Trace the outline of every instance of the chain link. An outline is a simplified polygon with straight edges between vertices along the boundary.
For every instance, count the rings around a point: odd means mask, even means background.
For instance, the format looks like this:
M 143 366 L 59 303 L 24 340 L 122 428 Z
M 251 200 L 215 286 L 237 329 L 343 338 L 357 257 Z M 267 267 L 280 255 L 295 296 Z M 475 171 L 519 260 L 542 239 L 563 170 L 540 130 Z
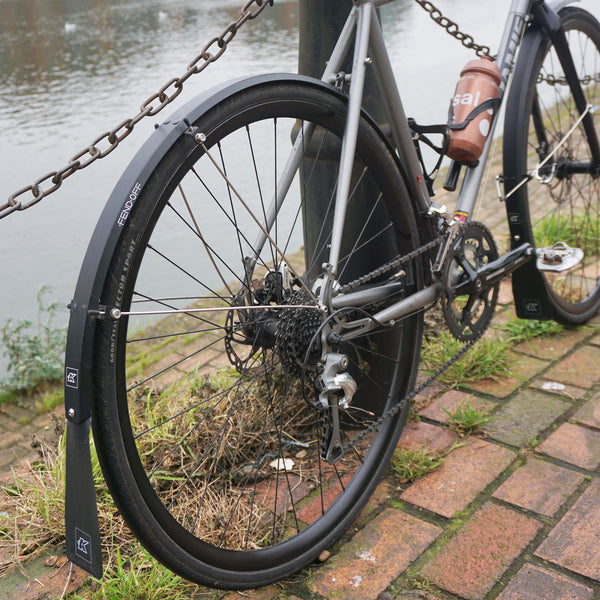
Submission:
M 97 160 L 103 158 L 113 151 L 133 130 L 137 123 L 146 117 L 156 115 L 177 98 L 182 91 L 184 83 L 192 76 L 199 73 L 220 58 L 241 27 L 248 21 L 257 18 L 266 7 L 273 4 L 273 0 L 249 0 L 241 9 L 240 18 L 229 24 L 221 34 L 211 39 L 188 66 L 186 71 L 179 77 L 174 77 L 167 82 L 155 93 L 143 102 L 138 113 L 134 116 L 123 121 L 111 130 L 100 135 L 87 147 L 75 155 L 64 168 L 50 173 L 12 194 L 6 203 L 0 205 L 0 220 L 16 211 L 21 211 L 29 208 L 57 190 L 67 178 L 77 171 L 84 169 Z
M 490 47 L 477 44 L 472 36 L 461 31 L 457 23 L 444 16 L 440 10 L 431 2 L 427 0 L 413 0 L 427 12 L 432 20 L 441 27 L 445 29 L 449 35 L 460 41 L 466 48 L 474 50 L 479 57 L 488 57 L 494 59 L 495 57 L 490 54 Z
M 441 244 L 444 238 L 441 236 L 434 239 L 422 246 L 405 255 L 396 258 L 368 273 L 346 284 L 335 291 L 336 295 L 349 292 L 353 289 L 370 281 L 380 276 L 409 262 L 420 255 L 425 253 Z

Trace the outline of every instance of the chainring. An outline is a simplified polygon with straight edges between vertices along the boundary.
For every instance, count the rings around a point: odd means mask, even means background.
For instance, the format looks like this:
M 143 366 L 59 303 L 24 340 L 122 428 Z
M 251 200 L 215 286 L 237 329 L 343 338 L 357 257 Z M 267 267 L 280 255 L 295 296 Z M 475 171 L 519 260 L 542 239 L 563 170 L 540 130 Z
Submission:
M 491 232 L 486 226 L 478 222 L 469 222 L 461 227 L 450 246 L 441 274 L 443 289 L 441 298 L 442 310 L 448 328 L 457 339 L 464 342 L 475 340 L 483 334 L 491 322 L 497 302 L 500 282 L 490 286 L 483 285 L 477 274 L 478 270 L 498 258 L 498 251 Z

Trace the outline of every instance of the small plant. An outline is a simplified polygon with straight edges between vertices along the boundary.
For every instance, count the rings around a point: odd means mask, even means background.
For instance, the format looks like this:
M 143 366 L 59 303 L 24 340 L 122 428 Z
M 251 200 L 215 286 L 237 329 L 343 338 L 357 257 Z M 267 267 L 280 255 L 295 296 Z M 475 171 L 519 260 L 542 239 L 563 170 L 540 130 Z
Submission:
M 413 449 L 409 448 L 399 448 L 394 453 L 391 464 L 393 469 L 400 480 L 407 483 L 414 481 L 435 470 L 443 463 L 444 457 L 422 448 Z
M 548 337 L 559 334 L 564 330 L 564 326 L 554 321 L 541 321 L 525 319 L 515 319 L 505 324 L 502 328 L 508 342 L 516 344 L 522 342 L 527 341 L 536 337 Z
M 36 325 L 27 320 L 14 321 L 10 319 L 0 326 L 0 341 L 3 352 L 8 357 L 8 376 L 0 382 L 1 397 L 6 401 L 21 392 L 30 392 L 41 384 L 60 380 L 63 374 L 63 363 L 66 338 L 66 328 L 55 328 L 52 323 L 58 307 L 58 303 L 44 304 L 44 297 L 48 292 L 47 287 L 42 287 L 37 295 L 38 311 L 38 321 Z
M 462 358 L 452 365 L 440 376 L 439 380 L 452 386 L 456 386 L 462 383 L 476 382 L 485 379 L 497 379 L 510 374 L 510 361 L 509 344 L 502 338 L 481 338 Z M 450 359 L 463 347 L 463 343 L 456 339 L 450 333 L 442 332 L 437 338 L 424 342 L 422 357 L 424 364 L 429 372 L 435 372 L 439 367 Z
M 493 417 L 486 416 L 484 412 L 473 408 L 469 400 L 465 398 L 453 411 L 444 410 L 448 416 L 448 424 L 462 437 L 467 436 L 480 428 L 484 424 L 490 421 Z

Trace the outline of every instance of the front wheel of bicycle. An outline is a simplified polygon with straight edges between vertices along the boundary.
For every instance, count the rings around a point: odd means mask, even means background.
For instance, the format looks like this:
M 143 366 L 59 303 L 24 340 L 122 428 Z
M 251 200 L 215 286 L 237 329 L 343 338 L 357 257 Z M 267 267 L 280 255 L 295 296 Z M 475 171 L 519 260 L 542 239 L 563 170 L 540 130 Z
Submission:
M 130 528 L 156 558 L 183 577 L 213 587 L 245 589 L 265 585 L 295 572 L 314 559 L 346 530 L 371 495 L 395 448 L 408 407 L 371 432 L 368 424 L 412 390 L 419 356 L 421 320 L 417 315 L 335 347 L 348 358 L 348 372 L 358 387 L 348 408 L 340 408 L 339 428 L 343 445 L 354 444 L 339 460 L 326 460 L 333 424 L 331 411 L 318 402 L 320 332 L 326 317 L 316 304 L 330 247 L 339 154 L 347 103 L 343 96 L 316 83 L 284 80 L 254 85 L 230 95 L 195 121 L 162 158 L 128 214 L 102 293 L 101 305 L 127 313 L 116 320 L 98 321 L 94 356 L 97 397 L 93 416 L 94 434 L 106 482 Z M 364 115 L 359 123 L 358 144 L 340 256 L 336 289 L 420 245 L 412 205 L 396 158 L 376 126 Z M 369 282 L 390 280 L 396 298 L 420 288 L 422 276 L 417 261 Z M 294 143 L 300 157 L 298 169 L 290 168 L 287 159 Z M 353 318 L 361 317 L 376 307 L 362 306 Z M 346 308 L 338 320 L 351 319 L 353 310 Z
M 536 249 L 545 249 L 537 261 L 547 291 L 553 318 L 568 324 L 584 323 L 596 314 L 600 304 L 600 170 L 593 162 L 590 148 L 570 86 L 561 66 L 556 50 L 547 37 L 534 30 L 526 34 L 515 71 L 507 107 L 504 143 L 504 172 L 506 193 L 513 196 L 509 201 L 509 213 L 515 211 L 510 217 L 523 234 L 517 242 L 529 241 Z M 598 137 L 600 134 L 600 118 L 595 108 L 600 104 L 600 23 L 583 9 L 568 7 L 559 12 L 568 43 Z M 568 257 L 561 269 L 561 252 Z

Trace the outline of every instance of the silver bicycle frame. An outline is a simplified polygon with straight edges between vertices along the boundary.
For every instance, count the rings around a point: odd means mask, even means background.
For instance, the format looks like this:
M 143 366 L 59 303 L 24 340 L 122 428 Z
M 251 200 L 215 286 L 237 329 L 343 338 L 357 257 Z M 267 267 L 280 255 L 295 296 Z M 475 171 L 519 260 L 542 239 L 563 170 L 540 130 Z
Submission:
M 393 72 L 376 9 L 395 0 L 355 0 L 352 8 L 321 79 L 328 83 L 334 83 L 353 40 L 355 44 L 349 94 L 347 118 L 342 143 L 329 262 L 325 265 L 325 279 L 320 292 L 319 302 L 322 307 L 340 308 L 346 305 L 343 295 L 332 297 L 333 285 L 338 271 L 341 243 L 346 213 L 367 68 L 373 68 L 377 87 L 390 126 L 392 139 L 398 155 L 408 174 L 408 185 L 415 198 L 417 208 L 422 215 L 430 211 L 431 201 Z M 497 58 L 501 73 L 500 99 L 502 104 L 533 0 L 513 0 L 506 22 Z M 267 212 L 266 231 L 271 227 L 301 162 L 303 149 L 314 129 L 307 125 L 296 140 L 279 181 L 276 195 Z M 455 209 L 470 217 L 474 209 L 490 149 L 499 109 L 492 120 L 489 136 L 478 165 L 467 170 Z M 423 308 L 440 297 L 441 285 L 435 284 L 408 298 L 399 301 L 373 316 L 370 327 L 402 318 Z M 261 232 L 254 246 L 257 256 L 267 239 Z M 360 302 L 361 291 L 352 294 L 353 303 Z M 374 291 L 363 292 L 373 297 Z

